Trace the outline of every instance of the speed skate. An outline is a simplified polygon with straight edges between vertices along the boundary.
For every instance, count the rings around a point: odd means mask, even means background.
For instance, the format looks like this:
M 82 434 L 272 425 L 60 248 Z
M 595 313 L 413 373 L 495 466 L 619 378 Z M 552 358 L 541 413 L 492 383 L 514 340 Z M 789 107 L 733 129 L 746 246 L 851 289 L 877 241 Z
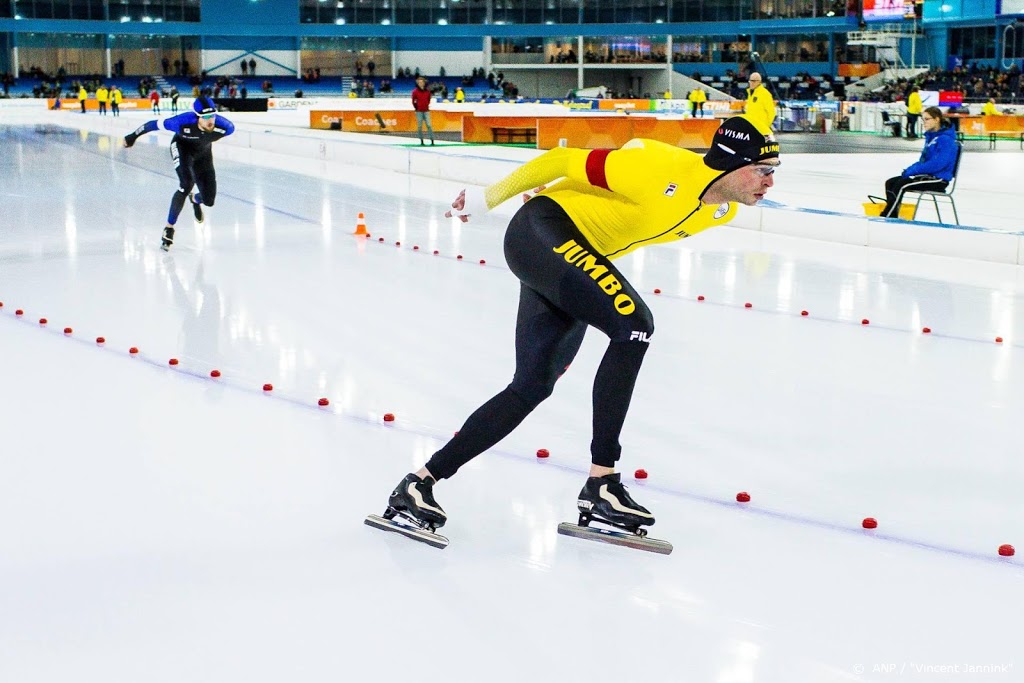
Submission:
M 579 516 L 578 524 L 561 523 L 557 529 L 560 534 L 618 545 L 663 554 L 670 554 L 673 548 L 670 543 L 656 539 L 648 539 L 646 526 L 655 524 L 655 518 L 647 509 L 633 500 L 622 483 L 620 474 L 613 473 L 600 477 L 590 477 L 578 496 L 577 505 Z M 591 527 L 591 522 L 597 522 L 613 528 Z
M 386 531 L 394 532 L 436 548 L 443 549 L 449 545 L 449 539 L 437 533 L 427 525 L 422 526 L 414 519 L 404 515 L 389 508 L 382 516 L 371 514 L 365 518 L 364 523 L 369 526 Z
M 648 538 L 646 530 L 642 528 L 631 530 L 621 530 L 590 526 L 590 521 L 600 521 L 602 520 L 587 519 L 581 514 L 579 524 L 574 524 L 565 522 L 558 524 L 558 533 L 563 535 L 602 542 L 665 555 L 672 553 L 673 547 L 669 542 L 658 539 Z
M 431 477 L 422 478 L 411 472 L 395 486 L 389 498 L 387 507 L 383 516 L 369 515 L 365 520 L 365 524 L 382 530 L 395 532 L 440 549 L 446 548 L 449 542 L 447 538 L 436 533 L 436 529 L 444 525 L 447 520 L 447 515 L 435 499 L 432 491 L 435 480 Z

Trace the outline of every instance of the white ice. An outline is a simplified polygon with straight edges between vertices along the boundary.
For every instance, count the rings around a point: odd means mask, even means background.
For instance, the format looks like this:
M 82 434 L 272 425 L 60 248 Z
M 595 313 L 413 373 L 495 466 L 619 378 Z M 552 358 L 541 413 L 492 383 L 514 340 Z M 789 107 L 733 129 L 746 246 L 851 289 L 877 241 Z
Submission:
M 114 683 L 388 681 L 822 683 L 837 681 L 1024 681 L 1020 610 L 1024 602 L 1024 561 L 996 554 L 1004 542 L 1024 550 L 1024 465 L 1021 454 L 1024 317 L 1020 268 L 716 229 L 675 245 L 649 248 L 619 263 L 654 311 L 657 327 L 624 430 L 622 470 L 634 496 L 658 515 L 650 534 L 676 545 L 666 557 L 556 535 L 557 523 L 575 519 L 575 499 L 588 467 L 591 383 L 606 342 L 594 331 L 552 397 L 507 439 L 437 488 L 452 545 L 441 551 L 363 526 L 364 515 L 381 512 L 392 485 L 427 459 L 476 407 L 511 380 L 517 283 L 503 264 L 501 242 L 507 211 L 464 226 L 440 217 L 455 185 L 364 169 L 216 148 L 219 198 L 201 227 L 184 214 L 172 252 L 159 252 L 158 239 L 175 181 L 165 144 L 154 136 L 125 151 L 104 135 L 0 125 L 0 425 L 0 681 Z M 909 155 L 803 155 L 781 170 L 772 197 L 794 205 L 859 200 Z M 1009 179 L 990 182 L 992 201 L 966 191 L 964 214 L 1000 228 L 1016 211 Z M 988 154 L 978 165 L 1015 170 L 1019 156 Z M 372 239 L 352 238 L 357 212 L 365 212 Z M 875 533 L 860 528 L 865 516 L 880 522 Z M 425 154 L 470 153 L 446 145 Z

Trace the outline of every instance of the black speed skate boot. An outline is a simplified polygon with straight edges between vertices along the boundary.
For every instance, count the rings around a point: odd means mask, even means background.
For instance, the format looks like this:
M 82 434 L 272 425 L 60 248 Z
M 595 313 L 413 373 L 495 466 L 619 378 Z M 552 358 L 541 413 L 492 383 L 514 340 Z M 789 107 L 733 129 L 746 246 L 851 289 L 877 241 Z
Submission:
M 395 487 L 388 501 L 388 508 L 384 515 L 385 519 L 391 519 L 397 515 L 407 519 L 421 528 L 431 531 L 443 526 L 447 519 L 446 514 L 434 498 L 432 488 L 435 482 L 433 478 L 420 479 L 416 474 L 410 473 Z
M 579 526 L 586 527 L 593 519 L 641 536 L 646 536 L 646 529 L 641 528 L 655 524 L 655 518 L 648 510 L 633 500 L 622 483 L 620 472 L 599 477 L 590 477 L 579 494 L 577 504 L 580 514 Z
M 197 223 L 204 223 L 204 216 L 201 204 L 197 203 L 195 200 L 195 193 L 190 193 L 189 200 L 192 205 L 193 210 L 195 219 Z
M 168 251 L 173 243 L 175 228 L 167 226 L 164 229 L 161 241 L 161 249 L 164 251 Z

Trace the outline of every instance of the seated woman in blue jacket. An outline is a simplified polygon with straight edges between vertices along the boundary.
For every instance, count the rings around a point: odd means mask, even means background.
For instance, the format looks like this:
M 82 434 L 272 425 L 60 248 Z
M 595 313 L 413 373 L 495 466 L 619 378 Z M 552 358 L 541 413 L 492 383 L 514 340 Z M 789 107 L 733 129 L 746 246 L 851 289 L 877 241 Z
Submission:
M 924 131 L 925 145 L 919 160 L 904 170 L 900 176 L 890 178 L 885 182 L 886 204 L 881 215 L 885 217 L 897 217 L 903 194 L 908 191 L 924 190 L 944 191 L 953 176 L 959 149 L 957 144 L 955 131 L 950 122 L 938 107 L 933 106 L 923 110 L 922 119 Z

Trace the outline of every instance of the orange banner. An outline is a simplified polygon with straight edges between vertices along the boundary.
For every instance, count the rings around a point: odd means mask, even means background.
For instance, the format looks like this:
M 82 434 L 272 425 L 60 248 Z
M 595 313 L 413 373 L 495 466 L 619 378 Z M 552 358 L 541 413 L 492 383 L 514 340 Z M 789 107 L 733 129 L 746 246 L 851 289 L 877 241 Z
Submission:
M 395 111 L 350 111 L 328 110 L 310 110 L 310 129 L 331 129 L 331 124 L 341 121 L 341 130 L 351 132 L 381 133 L 386 132 L 416 132 L 415 112 L 409 110 Z M 462 128 L 462 118 L 467 113 L 438 110 L 431 112 L 431 125 L 435 132 L 460 132 Z
M 149 99 L 131 98 L 125 98 L 120 104 L 118 108 L 128 110 L 147 110 L 151 109 L 151 103 Z M 80 101 L 76 98 L 61 98 L 61 109 L 65 109 L 81 111 Z M 99 102 L 94 99 L 88 99 L 86 102 L 86 111 L 99 111 Z M 170 113 L 170 98 L 165 98 L 161 100 L 161 113 Z M 51 98 L 47 100 L 47 107 L 53 110 L 55 99 Z M 184 110 L 179 106 L 179 112 Z
M 651 111 L 653 100 L 647 99 L 602 99 L 598 101 L 598 108 L 601 110 L 614 110 L 645 111 Z
M 680 147 L 696 149 L 708 148 L 720 122 L 714 119 L 659 119 L 651 117 L 593 117 L 539 118 L 538 148 L 547 149 L 562 146 L 590 149 L 618 148 L 630 139 L 639 137 L 657 140 Z
M 880 65 L 877 63 L 866 63 L 860 64 L 848 63 L 838 64 L 838 75 L 844 77 L 859 77 L 863 78 L 880 73 Z
M 637 137 L 659 140 L 680 147 L 694 149 L 707 149 L 720 121 L 716 119 L 662 119 L 651 116 L 576 116 L 550 117 L 474 116 L 467 112 L 439 111 L 432 112 L 432 124 L 435 131 L 461 132 L 463 142 L 483 144 L 504 143 L 535 144 L 538 149 L 550 149 L 560 146 L 590 149 L 616 148 Z M 311 129 L 330 129 L 332 124 L 340 121 L 342 131 L 375 133 L 386 132 L 415 132 L 415 114 L 411 111 L 357 111 L 313 110 L 309 112 Z
M 960 114 L 949 114 L 950 118 L 959 119 L 959 131 L 965 135 L 980 136 L 995 132 L 1000 133 L 1014 134 L 1024 132 L 1024 116 L 1001 115 L 987 116 Z

